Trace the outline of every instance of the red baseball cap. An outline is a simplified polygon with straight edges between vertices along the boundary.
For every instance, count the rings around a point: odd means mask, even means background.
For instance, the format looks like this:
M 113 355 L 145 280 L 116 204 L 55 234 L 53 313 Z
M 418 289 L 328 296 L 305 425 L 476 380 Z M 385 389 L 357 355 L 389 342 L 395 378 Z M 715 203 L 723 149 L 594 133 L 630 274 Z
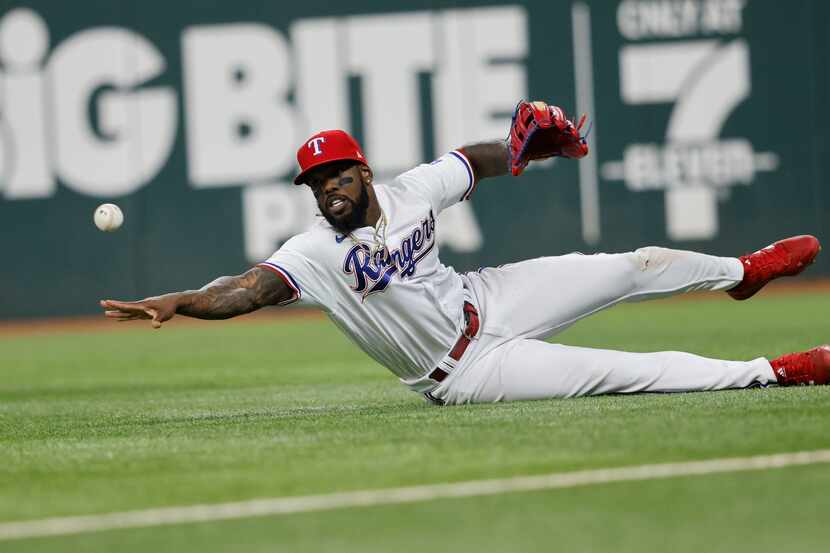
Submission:
M 297 151 L 297 160 L 301 171 L 294 181 L 296 185 L 304 184 L 306 173 L 310 170 L 321 165 L 335 161 L 350 160 L 365 164 L 367 161 L 358 143 L 353 137 L 343 130 L 325 130 L 317 133 L 308 139 Z

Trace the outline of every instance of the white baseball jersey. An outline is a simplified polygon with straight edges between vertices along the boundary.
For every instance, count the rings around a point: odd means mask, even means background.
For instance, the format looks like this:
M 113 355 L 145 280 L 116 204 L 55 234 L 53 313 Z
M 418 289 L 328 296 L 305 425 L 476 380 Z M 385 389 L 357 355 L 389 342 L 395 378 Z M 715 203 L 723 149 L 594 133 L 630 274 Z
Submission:
M 436 238 L 436 219 L 440 212 L 457 202 L 469 199 L 475 187 L 474 175 L 468 159 L 459 151 L 452 151 L 430 164 L 423 164 L 395 178 L 390 184 L 373 186 L 386 223 L 385 235 L 379 242 L 375 226 L 355 229 L 350 236 L 341 235 L 323 218 L 309 230 L 290 239 L 266 261 L 258 265 L 279 274 L 294 291 L 294 297 L 288 301 L 321 308 L 343 332 L 374 359 L 389 369 L 407 384 L 413 385 L 431 371 L 448 352 L 463 330 L 463 306 L 465 295 L 461 279 L 455 270 L 440 263 Z M 388 255 L 379 247 L 384 240 Z

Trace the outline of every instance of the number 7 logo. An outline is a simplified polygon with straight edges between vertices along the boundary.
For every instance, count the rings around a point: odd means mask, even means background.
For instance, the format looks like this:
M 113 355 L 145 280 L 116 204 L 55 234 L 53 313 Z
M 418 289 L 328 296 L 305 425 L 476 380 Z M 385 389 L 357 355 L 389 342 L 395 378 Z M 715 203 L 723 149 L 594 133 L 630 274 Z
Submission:
M 675 103 L 667 125 L 666 144 L 634 144 L 626 147 L 623 163 L 606 164 L 602 171 L 612 178 L 625 178 L 628 187 L 634 190 L 665 189 L 667 232 L 672 240 L 710 239 L 718 235 L 717 189 L 738 184 L 750 184 L 757 169 L 770 169 L 770 154 L 756 155 L 747 139 L 718 140 L 721 130 L 732 111 L 751 94 L 749 50 L 745 40 L 738 39 L 725 44 L 712 40 L 682 41 L 658 44 L 624 46 L 619 53 L 621 98 L 628 105 Z

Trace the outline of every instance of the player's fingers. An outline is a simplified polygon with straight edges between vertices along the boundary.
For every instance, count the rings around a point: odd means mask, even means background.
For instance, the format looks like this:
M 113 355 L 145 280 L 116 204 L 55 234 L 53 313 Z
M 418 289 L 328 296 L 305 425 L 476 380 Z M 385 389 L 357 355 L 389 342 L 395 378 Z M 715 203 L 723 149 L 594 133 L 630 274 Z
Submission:
M 117 319 L 132 318 L 135 316 L 134 314 L 116 310 L 108 310 L 103 313 L 108 318 Z
M 141 302 L 119 302 L 110 300 L 106 300 L 106 307 L 107 311 L 118 312 L 140 319 L 150 319 L 155 317 L 155 310 L 148 307 Z
M 128 312 L 143 311 L 145 308 L 142 302 L 123 302 L 115 300 L 101 300 L 100 305 L 106 309 L 126 311 Z
M 106 309 L 104 313 L 106 317 L 115 318 L 127 317 L 138 318 L 150 318 L 150 315 L 147 314 L 143 308 L 133 308 L 128 310 L 115 308 L 113 309 Z
M 106 311 L 105 316 L 112 319 L 121 320 L 128 320 L 143 319 L 150 318 L 144 313 L 131 313 L 120 311 Z
M 159 312 L 155 309 L 150 308 L 146 308 L 145 311 L 152 319 L 151 323 L 154 329 L 158 329 L 161 328 L 163 321 L 159 314 Z

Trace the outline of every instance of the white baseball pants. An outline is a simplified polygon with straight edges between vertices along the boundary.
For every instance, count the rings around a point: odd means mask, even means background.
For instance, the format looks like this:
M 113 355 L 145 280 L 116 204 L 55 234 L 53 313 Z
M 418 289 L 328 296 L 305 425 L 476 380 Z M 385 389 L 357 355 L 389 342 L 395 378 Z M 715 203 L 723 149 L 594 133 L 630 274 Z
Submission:
M 634 353 L 567 346 L 544 341 L 582 318 L 620 302 L 647 300 L 695 290 L 726 290 L 741 281 L 744 269 L 737 259 L 655 247 L 647 247 L 623 254 L 570 255 L 539 258 L 461 275 L 481 318 L 481 330 L 453 372 L 431 394 L 449 404 L 571 397 L 614 393 L 698 391 L 748 387 L 776 382 L 769 361 L 763 358 L 745 362 L 717 360 L 680 352 Z

